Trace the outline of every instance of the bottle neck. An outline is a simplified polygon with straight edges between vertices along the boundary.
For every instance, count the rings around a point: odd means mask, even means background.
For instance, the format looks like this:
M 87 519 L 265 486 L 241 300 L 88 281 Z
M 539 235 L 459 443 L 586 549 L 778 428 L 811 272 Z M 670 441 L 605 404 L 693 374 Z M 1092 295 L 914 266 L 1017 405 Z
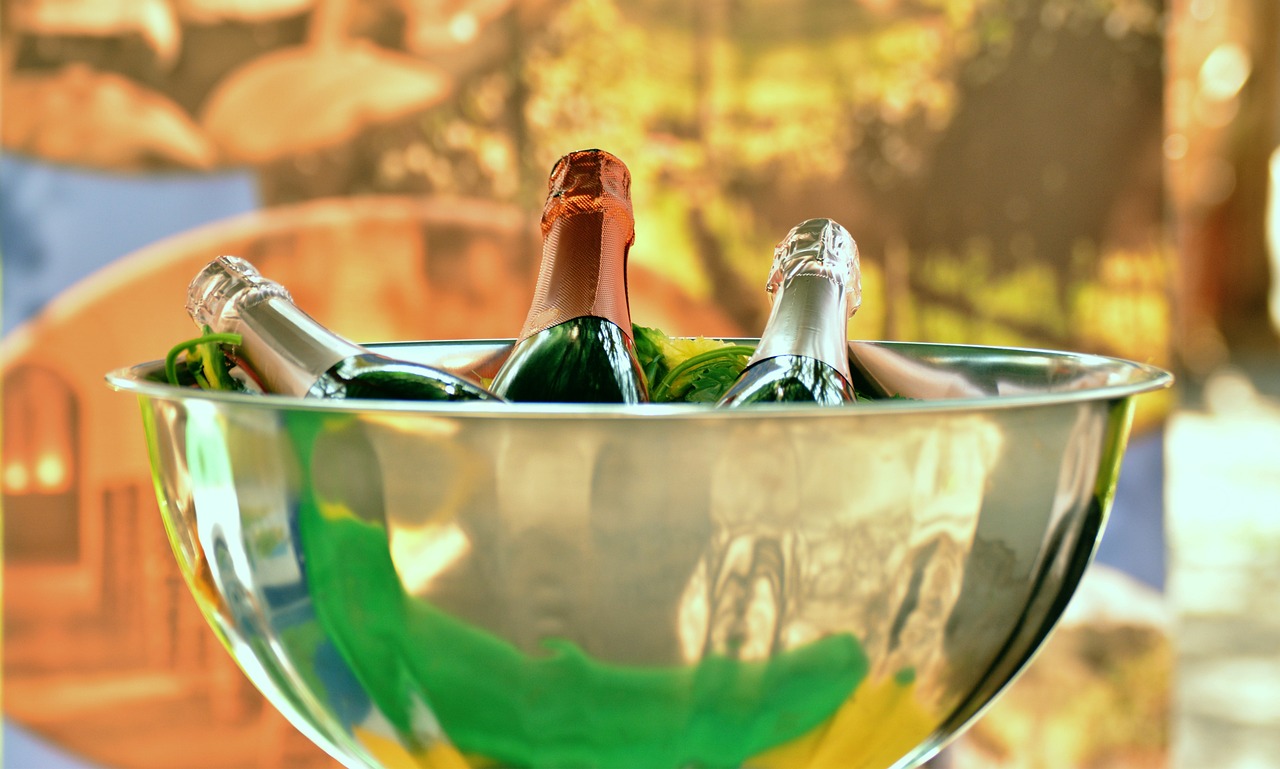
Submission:
M 747 365 L 776 356 L 793 355 L 816 359 L 832 367 L 846 379 L 850 379 L 847 343 L 847 297 L 845 288 L 828 277 L 810 274 L 796 275 L 777 287 L 770 316 L 758 345 Z
M 238 304 L 234 313 L 224 314 L 214 330 L 240 334 L 243 341 L 236 352 L 261 380 L 269 392 L 301 397 L 306 395 L 317 380 L 336 364 L 365 350 L 326 329 L 285 297 L 269 296 L 257 301 Z
M 606 210 L 566 214 L 555 217 L 544 229 L 543 255 L 533 301 L 519 338 L 523 340 L 552 326 L 584 316 L 598 317 L 614 322 L 629 339 L 632 334 L 626 282 L 627 257 L 633 234 L 629 212 Z

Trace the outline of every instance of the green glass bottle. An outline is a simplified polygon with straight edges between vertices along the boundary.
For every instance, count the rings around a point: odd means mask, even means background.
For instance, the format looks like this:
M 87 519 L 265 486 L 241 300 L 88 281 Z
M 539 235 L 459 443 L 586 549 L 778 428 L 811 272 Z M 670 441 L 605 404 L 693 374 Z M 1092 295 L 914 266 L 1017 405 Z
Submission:
M 771 313 L 758 346 L 739 377 L 718 402 L 723 407 L 769 402 L 802 402 L 832 405 L 851 403 L 856 399 L 850 376 L 846 324 L 861 302 L 860 279 L 857 247 L 847 231 L 832 219 L 810 219 L 794 227 L 776 248 L 768 289 L 773 299 Z
M 569 153 L 555 164 L 548 180 L 549 191 L 542 217 L 543 253 L 534 297 L 525 323 L 512 351 L 490 385 L 493 392 L 511 401 L 637 403 L 648 401 L 647 385 L 635 351 L 627 294 L 626 267 L 629 249 L 634 239 L 634 222 L 630 197 L 630 175 L 625 165 L 610 153 L 595 149 Z
M 295 305 L 285 287 L 262 276 L 248 261 L 235 256 L 220 256 L 205 266 L 188 287 L 187 311 L 196 323 L 217 333 L 239 334 L 243 340 L 232 352 L 268 392 L 300 397 L 423 400 L 481 400 L 497 398 L 478 385 L 446 371 L 377 354 L 330 331 Z

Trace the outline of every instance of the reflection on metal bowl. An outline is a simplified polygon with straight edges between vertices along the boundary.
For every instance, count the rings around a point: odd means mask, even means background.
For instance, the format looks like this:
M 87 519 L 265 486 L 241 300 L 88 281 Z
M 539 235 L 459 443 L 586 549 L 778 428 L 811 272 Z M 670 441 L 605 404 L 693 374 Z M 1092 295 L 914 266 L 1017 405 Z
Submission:
M 732 410 L 676 405 L 646 407 L 322 402 L 178 389 L 156 382 L 154 363 L 116 371 L 108 381 L 141 399 L 160 506 L 182 569 L 209 621 L 249 677 L 297 727 L 347 766 L 839 767 L 878 769 L 921 762 L 966 725 L 1020 671 L 1052 629 L 1090 559 L 1106 517 L 1136 395 L 1170 383 L 1164 371 L 1109 358 L 1001 348 L 879 343 L 876 350 L 917 370 L 945 370 L 965 384 L 961 398 L 873 403 L 843 409 L 785 406 Z M 394 354 L 439 364 L 494 354 L 499 342 L 388 344 Z
M 361 196 L 277 207 L 218 222 L 153 244 L 82 281 L 3 339 L 0 350 L 5 415 L 3 471 L 5 546 L 4 628 L 6 717 L 74 754 L 110 767 L 332 767 L 334 762 L 310 746 L 268 706 L 223 654 L 185 592 L 156 511 L 143 432 L 137 413 L 101 384 L 102 371 L 155 356 L 197 332 L 181 305 L 193 275 L 216 254 L 242 255 L 288 286 L 301 307 L 324 324 L 355 340 L 504 336 L 519 328 L 526 315 L 540 241 L 536 213 L 487 200 Z M 634 263 L 629 268 L 633 318 L 671 333 L 729 335 L 745 333 L 711 301 L 691 296 L 663 276 Z

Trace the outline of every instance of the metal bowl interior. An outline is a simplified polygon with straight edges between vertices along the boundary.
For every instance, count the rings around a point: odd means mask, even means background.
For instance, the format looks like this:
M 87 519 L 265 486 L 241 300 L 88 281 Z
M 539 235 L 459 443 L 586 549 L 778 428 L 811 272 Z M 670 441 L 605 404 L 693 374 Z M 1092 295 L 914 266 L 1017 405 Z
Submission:
M 249 677 L 295 725 L 348 767 L 380 767 L 906 767 L 924 760 L 973 719 L 1026 664 L 1057 621 L 1093 553 L 1105 521 L 1130 425 L 1134 395 L 1170 384 L 1167 372 L 1118 359 L 1049 351 L 875 342 L 864 347 L 867 378 L 947 385 L 953 397 L 883 401 L 843 409 L 785 406 L 730 410 L 685 405 L 649 406 L 331 402 L 196 391 L 163 385 L 154 362 L 110 373 L 109 383 L 141 400 L 158 499 L 178 560 L 206 617 Z M 379 345 L 392 355 L 453 367 L 501 352 L 501 341 Z

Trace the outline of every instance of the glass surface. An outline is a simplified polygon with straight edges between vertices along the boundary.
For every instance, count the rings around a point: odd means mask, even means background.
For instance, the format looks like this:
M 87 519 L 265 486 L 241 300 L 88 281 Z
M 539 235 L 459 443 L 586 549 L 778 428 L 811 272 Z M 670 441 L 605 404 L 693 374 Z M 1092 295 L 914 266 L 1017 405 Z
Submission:
M 252 681 L 301 730 L 349 767 L 590 766 L 904 767 L 917 765 L 957 733 L 1021 670 L 1052 629 L 1090 559 L 1106 518 L 1136 394 L 1169 384 L 1165 372 L 1120 360 L 1042 351 L 899 344 L 882 346 L 901 362 L 954 374 L 980 395 L 955 400 L 876 402 L 846 409 L 790 404 L 743 409 L 679 406 L 324 401 L 176 389 L 155 381 L 154 363 L 113 373 L 109 382 L 141 398 L 158 496 L 179 564 L 208 620 Z M 436 365 L 461 365 L 502 351 L 502 343 L 391 344 L 378 350 Z
M 854 401 L 856 397 L 853 388 L 830 366 L 813 358 L 791 355 L 783 355 L 762 360 L 749 367 L 740 378 L 726 393 L 721 402 L 724 406 L 741 406 L 759 403 L 798 402 L 835 406 Z
M 442 371 L 395 360 L 374 354 L 361 354 L 343 360 L 326 371 L 312 387 L 310 393 L 313 397 L 336 398 L 424 400 L 448 401 L 493 399 L 492 395 L 476 384 Z
M 601 318 L 585 316 L 563 322 L 541 331 L 517 343 L 506 363 L 495 378 L 492 386 L 495 393 L 516 402 L 618 403 L 634 404 L 646 401 L 648 397 L 642 371 L 636 357 L 634 343 L 615 323 Z

